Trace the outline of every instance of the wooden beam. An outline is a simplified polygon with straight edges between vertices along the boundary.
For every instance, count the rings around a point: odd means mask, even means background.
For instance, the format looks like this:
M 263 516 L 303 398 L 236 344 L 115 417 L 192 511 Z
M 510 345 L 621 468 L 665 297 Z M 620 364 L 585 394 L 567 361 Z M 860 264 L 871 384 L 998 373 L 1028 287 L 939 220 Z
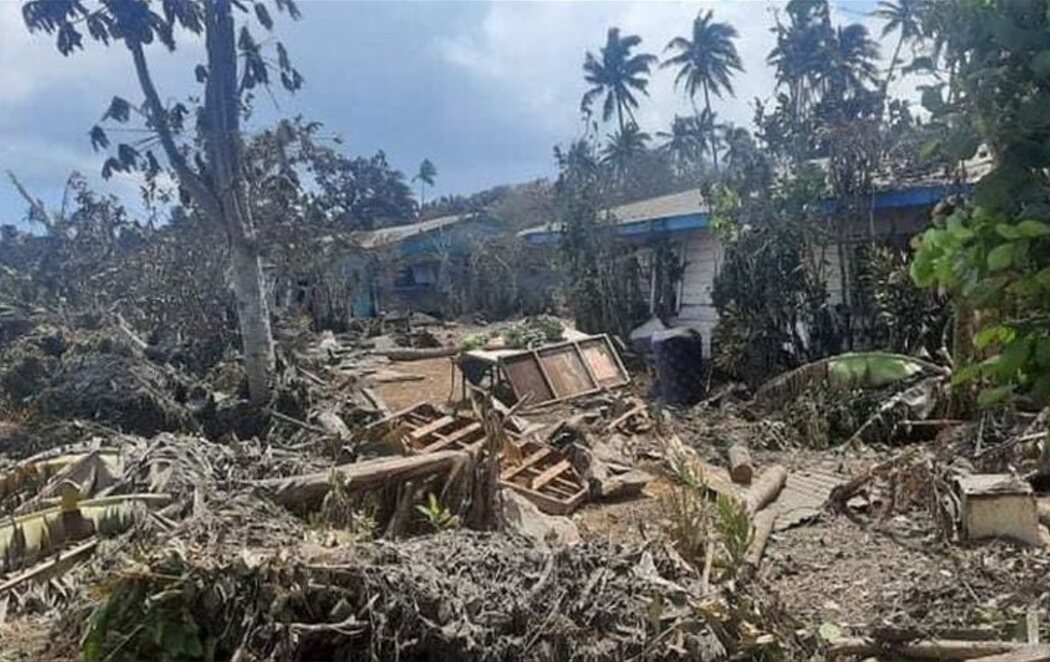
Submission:
M 553 480 L 559 475 L 571 467 L 571 463 L 567 460 L 561 460 L 541 473 L 537 477 L 533 479 L 531 486 L 532 490 L 539 490 L 545 485 Z
M 512 478 L 535 464 L 547 457 L 551 452 L 550 448 L 545 447 L 525 458 L 523 462 L 517 466 L 505 472 L 501 476 L 501 480 L 508 480 Z
M 410 437 L 414 440 L 419 440 L 429 435 L 454 422 L 456 420 L 451 416 L 444 416 L 414 430 L 410 433 Z
M 480 422 L 474 422 L 456 431 L 425 447 L 423 451 L 428 453 L 443 449 L 481 430 L 482 426 Z

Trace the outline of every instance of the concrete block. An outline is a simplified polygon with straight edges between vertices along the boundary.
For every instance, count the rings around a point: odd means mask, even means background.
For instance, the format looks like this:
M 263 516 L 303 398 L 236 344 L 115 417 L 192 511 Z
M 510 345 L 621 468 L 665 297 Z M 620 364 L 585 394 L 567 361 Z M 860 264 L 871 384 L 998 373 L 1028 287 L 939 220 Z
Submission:
M 1031 485 L 1022 479 L 1008 474 L 979 474 L 958 478 L 957 482 L 962 508 L 962 529 L 965 539 L 974 540 L 994 537 L 1011 539 L 1034 546 L 1042 546 L 1035 498 Z

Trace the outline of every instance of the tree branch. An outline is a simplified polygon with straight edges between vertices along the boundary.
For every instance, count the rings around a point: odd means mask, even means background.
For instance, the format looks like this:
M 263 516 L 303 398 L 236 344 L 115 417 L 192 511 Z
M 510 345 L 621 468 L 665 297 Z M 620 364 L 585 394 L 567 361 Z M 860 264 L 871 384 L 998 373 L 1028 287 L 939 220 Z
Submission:
M 179 150 L 175 142 L 167 116 L 167 112 L 163 106 L 156 88 L 151 77 L 141 43 L 133 39 L 125 39 L 127 46 L 131 52 L 138 80 L 145 96 L 150 120 L 159 137 L 162 147 L 177 175 L 180 182 L 186 187 L 194 201 L 200 205 L 205 214 L 215 219 L 222 219 L 222 206 L 217 197 L 200 176 L 189 167 L 184 156 Z
M 7 170 L 8 177 L 20 195 L 26 200 L 30 207 L 29 219 L 42 223 L 48 231 L 52 230 L 54 225 L 50 216 L 42 202 L 38 199 L 33 198 L 30 194 L 24 187 L 11 170 Z

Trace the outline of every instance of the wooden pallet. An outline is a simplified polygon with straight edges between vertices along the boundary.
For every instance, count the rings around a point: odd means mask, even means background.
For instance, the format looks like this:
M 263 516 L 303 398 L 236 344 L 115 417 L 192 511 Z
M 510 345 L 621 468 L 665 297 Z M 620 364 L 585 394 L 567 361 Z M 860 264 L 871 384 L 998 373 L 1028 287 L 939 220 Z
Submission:
M 584 481 L 563 453 L 535 440 L 510 441 L 515 445 L 518 451 L 512 454 L 518 457 L 512 459 L 510 453 L 505 453 L 501 459 L 501 484 L 522 494 L 531 500 L 544 512 L 557 515 L 569 515 L 584 501 L 588 490 Z
M 501 482 L 503 486 L 519 492 L 534 502 L 543 511 L 551 514 L 566 515 L 574 511 L 584 500 L 588 491 L 586 484 L 564 454 L 536 440 L 520 440 L 511 432 L 506 443 L 514 445 L 501 456 Z M 421 403 L 394 413 L 368 426 L 368 431 L 377 436 L 394 432 L 411 454 L 423 454 L 449 449 L 474 451 L 485 442 L 485 433 L 481 422 L 467 416 L 449 415 L 426 403 Z
M 482 423 L 470 417 L 455 414 L 447 415 L 429 404 L 420 403 L 370 424 L 369 428 L 375 430 L 396 431 L 405 447 L 410 453 L 417 454 L 431 453 L 441 450 L 473 450 L 480 447 L 486 438 Z

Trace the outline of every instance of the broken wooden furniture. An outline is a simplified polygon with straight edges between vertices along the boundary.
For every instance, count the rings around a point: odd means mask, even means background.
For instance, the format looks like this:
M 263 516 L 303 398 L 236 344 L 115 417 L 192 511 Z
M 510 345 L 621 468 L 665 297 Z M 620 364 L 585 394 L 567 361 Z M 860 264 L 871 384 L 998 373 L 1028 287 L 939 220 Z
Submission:
M 463 353 L 457 361 L 466 379 L 477 385 L 487 381 L 490 387 L 506 386 L 515 403 L 528 396 L 528 408 L 562 401 L 627 384 L 631 379 L 607 335 L 574 338 L 531 349 L 474 350 Z
M 501 462 L 501 483 L 527 497 L 543 511 L 555 515 L 567 515 L 574 511 L 584 500 L 588 492 L 586 484 L 565 454 L 535 440 L 511 441 L 507 442 L 513 445 L 513 452 L 504 452 Z
M 1031 485 L 1022 479 L 1008 474 L 979 474 L 960 477 L 956 481 L 960 496 L 962 533 L 966 539 L 974 540 L 992 537 L 1010 538 L 1033 546 L 1042 545 L 1036 503 Z
M 587 485 L 563 453 L 536 440 L 519 440 L 511 431 L 501 458 L 501 484 L 515 490 L 532 500 L 541 510 L 550 514 L 565 515 L 575 510 L 587 495 Z M 469 416 L 444 413 L 430 404 L 420 403 L 370 425 L 366 431 L 372 440 L 384 439 L 397 443 L 403 450 L 415 455 L 427 454 L 446 450 L 477 451 L 485 441 L 485 432 L 481 422 Z
M 470 417 L 456 414 L 445 414 L 432 405 L 425 403 L 420 403 L 396 412 L 385 418 L 370 424 L 366 430 L 376 436 L 375 431 L 398 440 L 402 443 L 406 451 L 413 454 L 429 453 L 447 449 L 472 451 L 480 448 L 485 439 L 485 433 L 481 422 Z

